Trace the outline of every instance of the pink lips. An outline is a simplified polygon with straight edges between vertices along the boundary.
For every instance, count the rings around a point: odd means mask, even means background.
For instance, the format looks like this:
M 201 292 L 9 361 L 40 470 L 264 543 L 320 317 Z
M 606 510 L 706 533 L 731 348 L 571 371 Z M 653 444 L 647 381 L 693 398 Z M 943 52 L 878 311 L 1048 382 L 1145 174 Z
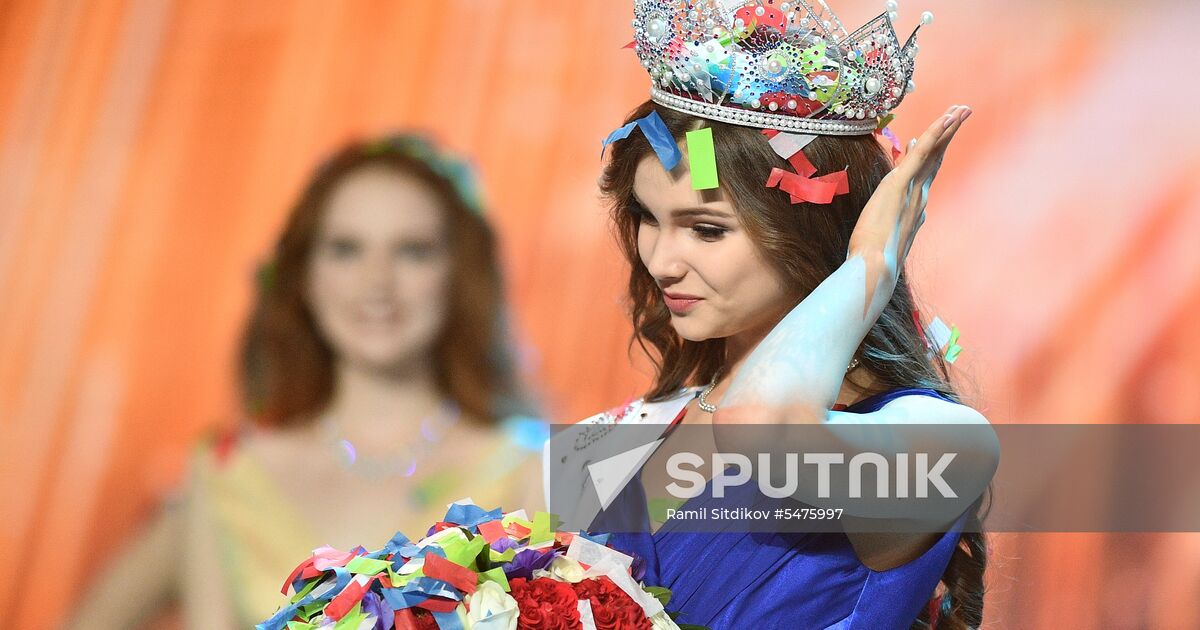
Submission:
M 669 310 L 677 314 L 685 314 L 691 310 L 702 301 L 702 298 L 688 295 L 664 293 L 664 300 Z

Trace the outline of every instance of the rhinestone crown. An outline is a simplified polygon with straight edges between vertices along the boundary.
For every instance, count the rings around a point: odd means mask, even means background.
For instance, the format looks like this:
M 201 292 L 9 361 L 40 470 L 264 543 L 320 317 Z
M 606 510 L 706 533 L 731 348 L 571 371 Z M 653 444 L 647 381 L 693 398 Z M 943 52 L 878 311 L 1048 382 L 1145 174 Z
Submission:
M 874 132 L 880 119 L 886 117 L 915 86 L 911 80 L 918 50 L 915 30 L 904 45 L 900 44 L 893 26 L 897 8 L 895 0 L 886 2 L 887 11 L 850 34 L 824 0 L 634 0 L 635 50 L 653 80 L 651 99 L 669 108 L 728 123 L 803 133 L 831 135 L 858 135 Z M 925 12 L 920 23 L 929 25 L 933 15 Z

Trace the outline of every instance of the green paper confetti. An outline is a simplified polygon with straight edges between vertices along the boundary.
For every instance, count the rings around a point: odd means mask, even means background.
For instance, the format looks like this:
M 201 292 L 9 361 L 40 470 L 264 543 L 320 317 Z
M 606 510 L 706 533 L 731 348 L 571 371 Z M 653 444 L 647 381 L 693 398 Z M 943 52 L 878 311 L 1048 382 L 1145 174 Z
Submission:
M 506 527 L 515 523 L 531 530 L 533 525 L 531 521 L 509 514 L 511 515 L 505 515 L 501 520 L 502 526 Z
M 334 630 L 357 630 L 366 616 L 361 610 L 361 602 L 359 602 L 343 617 L 337 623 L 334 627 Z
M 677 509 L 683 505 L 686 501 L 682 499 L 664 498 L 648 499 L 648 510 L 650 518 L 653 522 L 664 523 L 668 521 L 667 515 L 669 509 Z
M 298 602 L 315 589 L 320 582 L 320 580 L 310 580 L 308 584 L 304 586 L 304 588 L 299 591 L 290 599 L 290 603 L 294 604 Z
M 556 526 L 557 516 L 544 512 L 538 511 L 535 515 L 533 521 L 533 527 L 530 536 L 529 544 L 533 545 L 554 540 L 554 533 Z
M 515 557 L 516 553 L 516 549 L 510 548 L 501 553 L 491 550 L 490 553 L 490 559 L 492 563 L 497 564 L 507 563 Z
M 502 565 L 512 560 L 521 549 L 528 549 L 533 545 L 544 547 L 559 535 L 560 519 L 553 513 L 537 512 L 531 521 L 521 518 L 526 512 L 520 511 L 521 516 L 509 516 L 503 519 L 513 525 L 529 523 L 530 536 L 517 540 L 518 534 L 509 534 L 509 540 L 517 546 L 498 554 L 492 549 L 483 535 L 472 534 L 470 526 L 460 525 L 446 529 L 437 529 L 437 537 L 429 536 L 417 546 L 434 546 L 426 552 L 442 554 L 449 562 L 472 569 L 474 579 L 459 585 L 467 589 L 472 584 L 482 585 L 491 582 L 501 587 L 504 592 L 511 592 L 511 587 Z M 344 579 L 346 574 L 379 576 L 387 579 L 365 581 L 364 587 L 380 597 L 388 587 L 403 589 L 418 578 L 427 577 L 421 566 L 422 558 L 402 558 L 390 547 L 370 555 L 389 556 L 389 560 L 353 555 L 337 555 L 338 559 L 347 558 L 344 572 L 334 566 L 310 578 L 294 582 L 302 588 L 291 598 L 293 604 L 332 584 L 334 579 Z M 335 623 L 328 615 L 332 605 L 327 598 L 298 607 L 290 619 L 272 619 L 270 626 L 282 630 L 317 630 L 318 626 L 327 630 L 356 630 L 373 618 L 360 600 Z M 649 595 L 665 606 L 671 601 L 671 592 L 665 588 L 641 585 Z M 447 524 L 455 525 L 454 514 L 475 518 L 472 510 L 457 510 L 447 516 Z M 404 562 L 407 573 L 400 576 L 391 566 L 398 562 Z M 561 547 L 553 550 L 558 558 L 565 552 Z M 561 532 L 564 539 L 576 534 Z M 361 583 L 364 578 L 355 578 Z
M 510 592 L 510 586 L 502 567 L 497 567 L 488 571 L 479 573 L 479 584 L 489 581 L 499 584 L 505 592 Z M 509 551 L 515 551 L 510 549 Z
M 420 567 L 414 572 L 401 575 L 396 573 L 389 568 L 388 572 L 390 580 L 394 588 L 399 588 L 405 585 L 419 577 L 425 577 L 423 571 Z
M 374 575 L 378 573 L 386 571 L 391 565 L 389 561 L 368 558 L 364 556 L 356 556 L 347 563 L 345 569 L 352 574 L 359 574 Z
M 481 535 L 469 540 L 462 538 L 454 538 L 443 541 L 440 545 L 446 554 L 446 559 L 456 564 L 474 570 L 478 569 L 474 560 L 482 548 L 488 546 L 486 541 Z
M 708 127 L 693 131 L 689 131 L 686 135 L 686 141 L 689 158 L 693 190 L 708 190 L 718 188 L 719 184 L 713 141 L 712 129 Z
M 949 363 L 953 364 L 957 359 L 963 348 L 957 343 L 960 335 L 960 331 L 956 326 L 952 326 L 951 335 L 947 344 L 945 356 L 945 360 Z

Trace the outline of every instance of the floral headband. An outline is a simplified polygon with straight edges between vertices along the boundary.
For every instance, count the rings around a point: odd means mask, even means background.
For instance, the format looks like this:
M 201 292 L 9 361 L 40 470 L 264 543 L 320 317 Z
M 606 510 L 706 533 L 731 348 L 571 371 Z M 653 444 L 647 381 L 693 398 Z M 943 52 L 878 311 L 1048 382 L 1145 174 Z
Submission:
M 484 213 L 478 181 L 475 170 L 469 163 L 462 159 L 440 150 L 427 138 L 419 134 L 398 132 L 365 144 L 362 149 L 364 155 L 375 156 L 391 154 L 399 154 L 423 163 L 438 175 L 451 183 L 458 195 L 475 214 L 483 217 Z

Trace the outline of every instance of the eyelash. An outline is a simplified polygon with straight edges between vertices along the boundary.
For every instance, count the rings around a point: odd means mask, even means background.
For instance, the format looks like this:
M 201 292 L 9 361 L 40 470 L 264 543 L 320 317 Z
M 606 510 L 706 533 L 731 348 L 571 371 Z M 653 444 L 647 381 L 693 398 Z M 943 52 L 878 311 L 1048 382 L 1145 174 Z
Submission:
M 690 227 L 692 230 L 702 240 L 710 242 L 718 240 L 724 236 L 730 229 L 717 226 L 705 224 L 697 224 Z M 632 211 L 639 224 L 644 223 L 653 226 L 658 225 L 652 214 L 641 206 L 633 206 Z
M 336 239 L 329 242 L 328 247 L 330 252 L 335 258 L 342 259 L 357 255 L 360 251 L 358 244 L 352 241 L 344 239 Z
M 414 241 L 399 244 L 393 250 L 394 254 L 405 258 L 420 261 L 428 260 L 440 253 L 440 245 L 435 242 Z M 362 255 L 362 248 L 359 243 L 348 239 L 336 239 L 330 241 L 327 246 L 330 253 L 335 259 L 344 260 Z
M 412 260 L 422 263 L 432 261 L 440 257 L 445 251 L 441 243 L 434 241 L 420 242 L 408 244 L 401 249 L 401 254 Z
M 718 240 L 728 232 L 728 229 L 709 225 L 699 224 L 692 226 L 692 230 L 703 240 L 710 241 Z

